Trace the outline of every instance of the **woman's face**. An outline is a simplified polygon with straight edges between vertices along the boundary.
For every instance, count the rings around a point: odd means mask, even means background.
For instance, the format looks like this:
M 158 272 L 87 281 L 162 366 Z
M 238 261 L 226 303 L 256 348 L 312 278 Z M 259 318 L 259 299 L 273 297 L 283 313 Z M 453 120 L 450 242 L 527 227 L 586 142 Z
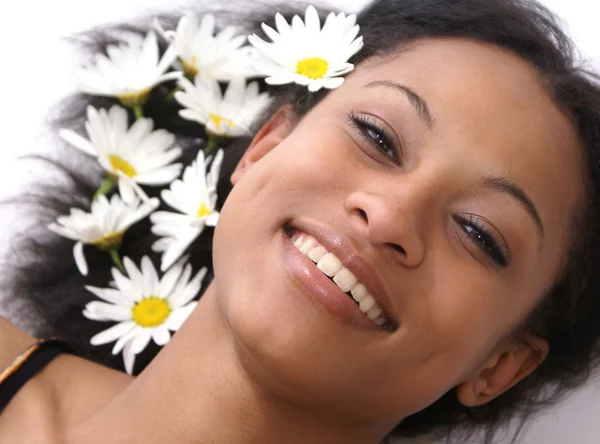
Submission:
M 572 235 L 571 222 L 584 193 L 581 152 L 574 129 L 545 92 L 534 69 L 517 57 L 495 47 L 459 39 L 419 41 L 391 57 L 359 66 L 340 88 L 332 91 L 288 132 L 280 118 L 259 135 L 245 158 L 246 167 L 235 176 L 236 184 L 223 209 L 215 237 L 215 288 L 220 308 L 241 351 L 240 358 L 260 367 L 256 375 L 268 375 L 267 383 L 289 396 L 346 418 L 395 422 L 429 405 L 447 391 L 494 367 L 512 332 L 558 278 Z M 356 303 L 292 244 L 289 236 L 311 236 L 353 273 L 386 312 L 391 329 L 381 329 L 356 307 Z

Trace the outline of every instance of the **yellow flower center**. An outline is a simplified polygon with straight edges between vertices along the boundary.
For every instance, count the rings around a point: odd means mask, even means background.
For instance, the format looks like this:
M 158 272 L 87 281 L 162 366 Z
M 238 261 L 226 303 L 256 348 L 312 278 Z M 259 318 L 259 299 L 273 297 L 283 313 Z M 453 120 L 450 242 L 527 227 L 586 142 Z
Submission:
M 109 155 L 109 161 L 114 170 L 120 171 L 129 177 L 134 177 L 137 173 L 136 169 L 128 162 L 120 157 L 113 155 Z
M 228 126 L 232 127 L 236 126 L 234 122 L 219 115 L 215 114 L 210 114 L 210 116 L 209 116 L 211 120 L 214 124 L 217 129 L 217 130 L 221 131 L 222 130 L 221 125 L 223 123 L 227 124 Z
M 111 233 L 106 235 L 99 239 L 91 243 L 91 244 L 95 246 L 102 251 L 107 251 L 112 249 L 119 248 L 122 242 L 122 239 L 124 235 L 124 232 L 117 232 Z
M 150 89 L 145 89 L 145 90 L 134 92 L 125 93 L 117 96 L 119 100 L 124 106 L 131 107 L 138 105 L 143 105 L 147 100 L 149 96 Z
M 212 213 L 211 212 L 207 206 L 206 207 L 205 203 L 202 203 L 196 215 L 196 218 L 200 218 L 203 217 L 208 216 Z
M 303 75 L 309 78 L 314 79 L 319 79 L 324 77 L 328 70 L 329 66 L 327 61 L 319 57 L 312 57 L 299 61 L 296 68 L 298 74 Z
M 167 318 L 171 312 L 171 307 L 167 301 L 158 297 L 151 297 L 141 301 L 134 306 L 132 316 L 134 321 L 139 325 L 143 327 L 156 327 L 161 325 Z
M 197 61 L 197 57 L 193 56 L 190 61 L 184 60 L 182 60 L 184 75 L 193 82 L 194 77 L 198 74 L 199 70 L 196 65 Z

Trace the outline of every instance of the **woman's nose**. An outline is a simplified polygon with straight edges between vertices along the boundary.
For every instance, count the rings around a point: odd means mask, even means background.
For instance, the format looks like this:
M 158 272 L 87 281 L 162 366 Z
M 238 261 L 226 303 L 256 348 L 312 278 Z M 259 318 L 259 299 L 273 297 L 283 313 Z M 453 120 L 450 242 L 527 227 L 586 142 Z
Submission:
M 352 222 L 372 245 L 396 250 L 401 262 L 407 267 L 412 268 L 419 266 L 423 261 L 425 254 L 425 246 L 417 209 L 414 202 L 408 196 L 401 197 L 364 191 L 357 191 L 350 194 L 346 200 L 346 209 L 352 218 Z

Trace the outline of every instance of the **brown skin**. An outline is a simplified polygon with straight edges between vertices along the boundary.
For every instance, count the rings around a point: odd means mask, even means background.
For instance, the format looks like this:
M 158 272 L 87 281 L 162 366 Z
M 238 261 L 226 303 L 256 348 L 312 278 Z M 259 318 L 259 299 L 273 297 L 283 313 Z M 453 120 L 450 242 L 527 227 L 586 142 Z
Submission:
M 241 443 L 267 442 L 376 443 L 405 416 L 424 408 L 455 386 L 461 403 L 472 407 L 493 399 L 530 374 L 546 356 L 550 347 L 544 339 L 530 335 L 519 339 L 511 335 L 560 274 L 573 233 L 568 230 L 584 194 L 582 153 L 575 130 L 541 86 L 540 78 L 528 63 L 494 46 L 457 39 L 421 41 L 393 57 L 364 63 L 299 122 L 288 108 L 281 109 L 258 133 L 232 178 L 234 188 L 223 209 L 215 235 L 215 278 L 190 319 L 138 379 L 115 381 L 102 391 L 114 397 L 98 400 L 98 388 L 85 386 L 93 400 L 85 416 L 69 410 L 59 421 L 66 442 L 107 443 L 132 442 L 157 443 L 175 439 L 182 444 L 200 442 Z M 281 264 L 280 243 L 284 222 L 302 220 L 323 225 L 343 235 L 375 268 L 391 300 L 400 327 L 392 333 L 349 327 L 327 312 L 298 286 Z M 403 161 L 399 166 L 377 150 L 348 121 L 347 112 L 367 113 L 401 141 Z M 510 252 L 510 266 L 502 267 L 477 246 L 455 219 L 456 215 L 477 215 Z M 505 176 L 526 191 L 534 202 L 545 228 L 541 245 L 533 219 L 513 197 L 481 185 L 483 175 Z M 434 120 L 430 128 L 418 115 L 405 96 L 385 87 L 364 88 L 374 80 L 392 80 L 412 88 L 427 102 Z M 47 400 L 48 409 L 72 404 L 69 389 Z M 70 364 L 64 360 L 52 364 L 47 371 L 67 372 Z M 82 382 L 93 370 L 78 364 Z M 0 423 L 0 442 L 8 423 Z M 405 255 L 391 246 L 400 245 Z
M 62 436 L 66 423 L 80 421 L 89 416 L 102 407 L 132 380 L 130 376 L 70 355 L 61 355 L 22 388 L 0 415 L 0 442 L 21 443 L 64 443 Z M 0 368 L 4 369 L 9 366 L 16 356 L 36 342 L 35 338 L 25 333 L 0 316 Z
M 417 44 L 399 57 L 361 67 L 302 120 L 279 144 L 276 135 L 259 138 L 242 161 L 242 166 L 254 165 L 234 175 L 236 185 L 222 213 L 215 241 L 215 268 L 220 299 L 233 330 L 241 342 L 308 399 L 318 399 L 321 392 L 331 400 L 326 409 L 350 415 L 396 420 L 423 408 L 457 384 L 461 401 L 473 406 L 494 398 L 535 368 L 549 350 L 544 339 L 529 337 L 525 343 L 506 339 L 556 279 L 572 233 L 566 230 L 583 193 L 580 151 L 571 125 L 554 105 L 531 67 L 518 58 L 490 46 L 456 40 L 431 40 Z M 399 317 L 400 329 L 386 337 L 340 326 L 330 315 L 308 303 L 280 265 L 276 236 L 286 220 L 307 219 L 332 228 L 347 237 L 377 269 Z M 397 166 L 373 149 L 346 120 L 347 111 L 372 114 L 403 141 L 403 165 Z M 488 221 L 509 249 L 513 260 L 508 268 L 499 267 L 476 247 L 453 218 L 455 214 L 474 214 Z M 544 224 L 545 238 L 541 248 L 533 220 L 515 199 L 481 185 L 483 175 L 506 176 L 532 197 Z M 406 99 L 388 88 L 363 88 L 373 80 L 396 80 L 412 88 L 429 104 L 434 122 L 430 130 Z M 232 215 L 249 214 L 243 226 Z M 398 253 L 388 244 L 402 245 L 407 254 Z M 252 279 L 243 279 L 243 270 L 251 270 Z

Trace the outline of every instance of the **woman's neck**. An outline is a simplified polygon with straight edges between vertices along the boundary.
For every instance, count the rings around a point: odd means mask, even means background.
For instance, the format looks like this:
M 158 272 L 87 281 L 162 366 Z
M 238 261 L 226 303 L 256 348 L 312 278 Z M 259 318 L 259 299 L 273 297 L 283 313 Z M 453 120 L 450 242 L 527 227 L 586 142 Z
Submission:
M 321 443 L 325 444 L 376 443 L 381 436 L 366 433 L 367 428 L 337 420 L 322 410 L 292 403 L 275 394 L 250 375 L 238 357 L 245 352 L 239 349 L 218 309 L 213 285 L 204 294 L 199 306 L 172 340 L 142 373 L 101 410 L 73 430 L 69 442 L 114 444 L 127 443 L 161 444 L 167 442 L 182 444 L 208 443 L 239 444 L 282 442 L 289 444 Z

